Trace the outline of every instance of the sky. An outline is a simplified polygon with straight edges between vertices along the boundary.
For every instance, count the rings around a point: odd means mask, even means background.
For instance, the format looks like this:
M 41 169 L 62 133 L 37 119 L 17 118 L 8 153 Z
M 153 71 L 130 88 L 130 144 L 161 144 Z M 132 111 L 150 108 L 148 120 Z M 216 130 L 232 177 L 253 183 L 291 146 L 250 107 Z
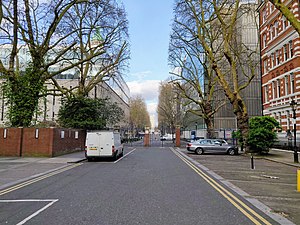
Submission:
M 168 52 L 169 40 L 171 29 L 173 4 L 174 0 L 123 0 L 126 11 L 128 15 L 131 50 L 130 70 L 124 77 L 130 89 L 131 95 L 132 96 L 140 95 L 145 100 L 150 117 L 154 115 L 156 126 L 157 124 L 157 116 L 156 112 L 158 99 L 158 91 L 159 83 L 168 78 L 170 69 L 168 65 Z

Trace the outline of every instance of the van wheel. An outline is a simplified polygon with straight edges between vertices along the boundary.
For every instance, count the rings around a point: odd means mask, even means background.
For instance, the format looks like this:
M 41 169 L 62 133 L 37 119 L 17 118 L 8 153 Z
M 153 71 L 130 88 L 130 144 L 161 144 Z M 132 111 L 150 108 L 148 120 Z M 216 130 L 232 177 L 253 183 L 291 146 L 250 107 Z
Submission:
M 195 151 L 196 154 L 200 155 L 204 153 L 203 149 L 201 148 L 197 148 Z
M 87 161 L 90 162 L 92 161 L 92 158 L 91 157 L 87 157 Z

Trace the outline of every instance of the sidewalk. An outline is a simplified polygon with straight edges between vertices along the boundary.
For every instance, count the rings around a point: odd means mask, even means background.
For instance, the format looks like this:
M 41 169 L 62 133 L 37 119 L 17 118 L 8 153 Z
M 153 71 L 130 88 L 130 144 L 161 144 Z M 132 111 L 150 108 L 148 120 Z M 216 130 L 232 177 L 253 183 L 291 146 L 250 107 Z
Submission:
M 284 151 L 277 149 L 272 149 L 269 155 L 263 156 L 253 156 L 253 164 L 251 162 L 251 155 L 242 153 L 237 156 L 232 156 L 221 154 L 208 154 L 199 155 L 189 152 L 186 149 L 182 148 L 180 150 L 190 158 L 200 165 L 207 173 L 214 174 L 215 178 L 233 190 L 252 204 L 263 211 L 281 224 L 300 224 L 300 192 L 297 192 L 297 172 L 300 168 L 300 163 L 294 163 L 293 151 Z M 286 217 L 290 221 L 284 221 Z M 252 164 L 255 167 L 252 170 Z
M 268 160 L 280 163 L 283 163 L 292 166 L 299 167 L 300 170 L 300 164 L 298 163 L 294 163 L 294 152 L 292 151 L 283 150 L 279 149 L 271 149 L 269 152 L 269 154 L 265 156 L 258 156 L 259 158 L 263 158 Z M 298 158 L 300 162 L 300 155 L 298 151 Z
M 76 152 L 56 157 L 50 158 L 43 158 L 21 157 L 0 157 L 0 190 L 4 189 L 8 187 L 41 175 L 66 167 L 71 163 L 76 163 L 84 160 L 85 156 L 84 151 L 79 151 L 81 152 Z

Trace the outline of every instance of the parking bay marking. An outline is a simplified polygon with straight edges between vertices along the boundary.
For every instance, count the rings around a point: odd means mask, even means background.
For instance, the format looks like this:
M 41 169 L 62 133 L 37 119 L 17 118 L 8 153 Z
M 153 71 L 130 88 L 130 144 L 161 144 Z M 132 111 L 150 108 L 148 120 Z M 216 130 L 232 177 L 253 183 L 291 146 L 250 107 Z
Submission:
M 0 196 L 2 196 L 3 195 L 19 189 L 21 188 L 37 182 L 55 175 L 71 169 L 76 167 L 82 165 L 82 163 L 76 163 L 78 164 L 71 165 L 63 168 L 38 177 L 21 183 L 6 189 L 0 191 Z
M 15 225 L 22 225 L 29 221 L 31 219 L 39 214 L 43 211 L 50 207 L 52 205 L 59 200 L 57 199 L 23 199 L 21 200 L 0 200 L 0 203 L 8 203 L 25 202 L 50 202 L 47 205 L 40 209 L 35 212 L 21 221 Z
M 206 174 L 199 168 L 192 163 L 181 155 L 175 150 L 172 148 L 170 148 L 172 152 L 184 162 L 191 168 L 209 184 L 225 198 L 232 204 L 247 217 L 256 225 L 261 225 L 263 221 L 263 223 L 267 225 L 271 225 L 271 223 L 267 221 L 267 220 L 257 213 L 231 193 L 209 176 Z M 260 223 L 257 219 L 261 221 Z M 256 218 L 252 217 L 255 216 Z

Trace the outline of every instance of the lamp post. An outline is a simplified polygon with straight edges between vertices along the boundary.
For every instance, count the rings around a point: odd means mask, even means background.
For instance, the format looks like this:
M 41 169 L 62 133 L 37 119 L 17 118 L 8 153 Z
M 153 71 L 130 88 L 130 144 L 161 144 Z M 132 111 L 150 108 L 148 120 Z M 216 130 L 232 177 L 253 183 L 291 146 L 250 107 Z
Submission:
M 298 163 L 299 162 L 298 157 L 298 155 L 296 143 L 296 114 L 297 102 L 293 99 L 290 103 L 291 109 L 292 107 L 294 124 L 293 126 L 294 132 L 294 144 L 293 148 L 294 154 L 294 163 Z
M 195 139 L 196 141 L 197 133 L 197 127 L 198 123 L 196 121 L 195 124 Z

